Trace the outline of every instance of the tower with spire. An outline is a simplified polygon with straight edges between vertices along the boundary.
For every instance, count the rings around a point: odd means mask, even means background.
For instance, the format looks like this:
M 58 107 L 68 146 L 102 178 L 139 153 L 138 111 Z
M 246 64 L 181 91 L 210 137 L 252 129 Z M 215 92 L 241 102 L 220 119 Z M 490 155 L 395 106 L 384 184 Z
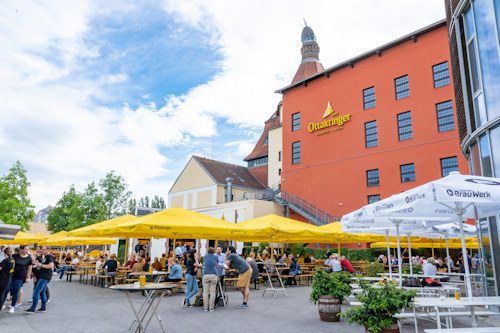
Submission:
M 302 56 L 302 60 L 300 65 L 292 81 L 292 84 L 297 82 L 319 72 L 324 70 L 323 66 L 319 60 L 319 53 L 320 49 L 318 44 L 316 41 L 316 37 L 313 30 L 308 26 L 304 19 L 305 26 L 302 31 L 301 37 L 302 45 L 301 52 Z

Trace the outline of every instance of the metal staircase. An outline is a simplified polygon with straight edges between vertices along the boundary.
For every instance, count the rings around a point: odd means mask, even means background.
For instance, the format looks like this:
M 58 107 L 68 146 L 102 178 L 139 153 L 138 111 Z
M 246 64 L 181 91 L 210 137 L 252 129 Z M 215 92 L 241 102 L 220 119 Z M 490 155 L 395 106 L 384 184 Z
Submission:
M 280 195 L 275 195 L 274 200 L 285 208 L 289 208 L 311 221 L 314 224 L 318 226 L 328 224 L 340 220 L 339 217 L 333 216 L 329 214 L 325 211 L 316 206 L 300 197 L 283 191 L 281 191 Z

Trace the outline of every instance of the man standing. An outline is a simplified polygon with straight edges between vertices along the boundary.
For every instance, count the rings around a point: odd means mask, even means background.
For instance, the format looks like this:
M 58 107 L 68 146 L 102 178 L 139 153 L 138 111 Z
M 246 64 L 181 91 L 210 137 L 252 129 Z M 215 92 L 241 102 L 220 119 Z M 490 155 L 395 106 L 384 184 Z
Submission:
M 175 249 L 174 254 L 175 252 L 175 256 L 179 261 L 179 263 L 182 259 L 182 255 L 183 257 L 184 252 L 183 248 L 182 248 L 180 243 L 178 243 L 176 248 Z
M 19 297 L 19 292 L 22 287 L 24 283 L 29 283 L 29 277 L 32 272 L 32 266 L 33 264 L 31 256 L 29 254 L 29 245 L 21 245 L 19 248 L 19 254 L 14 254 L 13 258 L 15 262 L 14 272 L 8 287 L 4 293 L 4 302 L 8 293 L 10 292 L 12 296 L 12 302 L 8 313 L 13 313 Z
M 221 251 L 223 250 L 221 246 L 220 245 L 216 247 L 216 257 L 218 258 L 218 262 L 217 271 L 221 285 L 222 287 L 224 284 L 224 280 L 225 272 L 224 267 L 226 255 Z M 220 292 L 219 288 L 216 288 L 217 294 L 219 298 L 223 295 L 219 295 Z
M 14 270 L 14 266 L 15 262 L 12 258 L 12 252 L 11 248 L 4 249 L 5 259 L 0 262 L 0 312 L 4 307 L 4 292 L 9 284 Z
M 208 311 L 213 312 L 215 305 L 217 280 L 217 274 L 218 258 L 214 255 L 215 250 L 213 247 L 209 247 L 207 251 L 209 253 L 203 257 L 204 261 L 203 282 L 203 296 L 204 312 Z
M 239 273 L 237 284 L 237 288 L 239 289 L 243 296 L 243 303 L 238 306 L 242 308 L 247 308 L 249 292 L 249 287 L 250 281 L 252 274 L 252 270 L 250 264 L 244 259 L 237 255 L 235 248 L 231 245 L 226 252 L 226 265 L 232 265 Z
M 50 281 L 52 276 L 52 272 L 54 265 L 54 259 L 50 252 L 50 247 L 46 245 L 42 247 L 42 256 L 36 258 L 34 265 L 40 270 L 38 275 L 39 277 L 35 289 L 33 293 L 33 300 L 32 305 L 30 309 L 25 310 L 25 312 L 30 313 L 34 313 L 40 297 L 42 301 L 41 308 L 37 312 L 45 312 L 47 303 L 46 290 L 47 286 Z

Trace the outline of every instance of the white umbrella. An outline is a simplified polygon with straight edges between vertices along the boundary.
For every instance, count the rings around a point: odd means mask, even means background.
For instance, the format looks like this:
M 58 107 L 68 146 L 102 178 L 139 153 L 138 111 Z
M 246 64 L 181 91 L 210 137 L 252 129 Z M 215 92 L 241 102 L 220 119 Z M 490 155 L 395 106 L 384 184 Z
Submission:
M 468 218 L 476 218 L 474 211 L 475 207 L 479 217 L 486 217 L 500 214 L 500 179 L 467 175 L 462 175 L 457 172 L 451 172 L 448 176 L 422 185 L 410 190 L 400 193 L 365 207 L 367 209 L 372 210 L 373 216 L 403 219 L 419 218 L 432 220 L 455 217 L 459 223 L 464 259 L 465 274 L 468 294 L 472 298 L 472 290 L 470 280 L 469 264 L 468 264 L 463 221 Z

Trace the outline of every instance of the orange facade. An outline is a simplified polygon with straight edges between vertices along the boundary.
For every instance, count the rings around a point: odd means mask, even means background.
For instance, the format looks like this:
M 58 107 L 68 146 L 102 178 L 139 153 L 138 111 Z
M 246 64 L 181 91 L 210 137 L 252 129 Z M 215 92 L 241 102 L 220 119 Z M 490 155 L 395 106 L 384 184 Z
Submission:
M 340 216 L 368 204 L 368 196 L 377 195 L 382 199 L 438 178 L 442 177 L 441 158 L 457 157 L 459 172 L 468 174 L 468 165 L 460 150 L 458 136 L 453 85 L 449 66 L 450 84 L 438 88 L 434 87 L 433 66 L 445 62 L 451 63 L 446 25 L 440 26 L 417 37 L 394 45 L 366 58 L 361 57 L 347 66 L 340 66 L 326 75 L 327 70 L 304 83 L 282 89 L 283 99 L 283 143 L 282 190 L 301 197 L 335 216 Z M 454 130 L 439 132 L 436 104 L 452 100 Z M 398 114 L 411 111 L 412 138 L 400 141 L 398 134 Z M 367 148 L 365 138 L 365 123 L 376 121 L 378 146 Z M 395 78 L 408 75 L 409 97 L 396 100 Z M 415 181 L 401 182 L 400 165 L 414 164 Z M 375 86 L 375 108 L 364 109 L 363 90 Z M 369 187 L 367 183 L 367 170 L 377 170 L 379 174 L 379 185 Z M 292 146 L 293 142 L 300 142 L 300 162 L 292 165 Z M 300 112 L 300 129 L 292 132 L 292 115 Z M 329 102 L 334 113 L 323 118 Z

